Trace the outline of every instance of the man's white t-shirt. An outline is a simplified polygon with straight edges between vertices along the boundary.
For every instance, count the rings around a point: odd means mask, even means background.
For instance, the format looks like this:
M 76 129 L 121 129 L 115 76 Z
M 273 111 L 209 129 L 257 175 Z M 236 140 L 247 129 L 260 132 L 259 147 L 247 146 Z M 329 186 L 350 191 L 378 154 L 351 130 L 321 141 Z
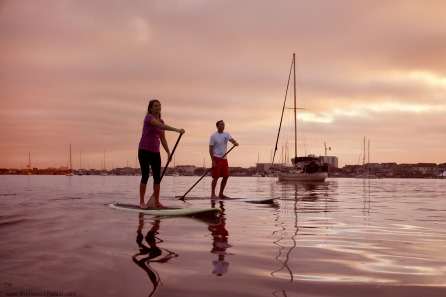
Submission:
M 221 158 L 226 154 L 227 150 L 227 143 L 232 137 L 229 133 L 225 132 L 220 133 L 217 131 L 211 135 L 209 145 L 214 147 L 213 148 L 213 156 Z

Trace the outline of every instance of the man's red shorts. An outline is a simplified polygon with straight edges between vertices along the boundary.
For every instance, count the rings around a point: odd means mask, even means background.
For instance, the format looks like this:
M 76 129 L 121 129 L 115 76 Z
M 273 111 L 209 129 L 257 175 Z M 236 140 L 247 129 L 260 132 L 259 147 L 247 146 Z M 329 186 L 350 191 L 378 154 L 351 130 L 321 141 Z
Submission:
M 213 178 L 224 177 L 228 177 L 229 175 L 228 159 L 223 159 L 216 157 L 214 157 L 213 160 L 217 163 L 216 167 L 213 167 L 212 172 L 212 176 Z

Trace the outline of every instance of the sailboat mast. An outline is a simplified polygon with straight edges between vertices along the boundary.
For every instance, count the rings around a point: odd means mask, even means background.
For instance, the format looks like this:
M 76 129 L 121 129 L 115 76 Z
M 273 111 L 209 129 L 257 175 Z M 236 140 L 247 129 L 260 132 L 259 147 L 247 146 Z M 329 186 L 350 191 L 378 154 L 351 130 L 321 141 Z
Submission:
M 370 140 L 368 140 L 368 144 L 367 151 L 368 149 L 367 156 L 368 159 L 367 163 L 368 161 L 367 165 L 368 164 L 367 168 L 369 175 L 370 173 Z
M 295 53 L 293 53 L 293 67 L 294 91 L 294 132 L 295 156 L 295 163 L 297 160 L 297 119 L 297 115 L 296 96 L 296 78 L 295 59 Z
M 281 130 L 283 119 L 285 109 L 286 105 L 286 102 L 288 95 L 289 86 L 292 72 L 294 61 L 294 56 L 290 67 L 287 85 L 286 89 L 285 96 L 283 103 L 281 116 L 280 120 L 279 127 L 277 135 L 276 142 L 273 155 L 271 164 L 274 164 L 275 156 L 276 153 L 278 149 L 278 144 Z M 283 148 L 282 150 L 282 155 L 283 153 Z M 283 159 L 282 162 L 283 164 Z
M 370 140 L 368 140 L 368 144 L 367 151 L 368 149 L 367 156 L 368 163 L 370 163 Z

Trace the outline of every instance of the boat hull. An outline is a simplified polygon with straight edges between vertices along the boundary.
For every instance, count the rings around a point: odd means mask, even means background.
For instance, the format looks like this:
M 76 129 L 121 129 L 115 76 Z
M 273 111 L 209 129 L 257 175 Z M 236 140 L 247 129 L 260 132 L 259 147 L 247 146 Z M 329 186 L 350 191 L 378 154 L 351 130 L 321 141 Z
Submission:
M 279 181 L 304 181 L 323 182 L 328 177 L 328 173 L 326 172 L 307 173 L 291 172 L 277 172 L 277 176 Z

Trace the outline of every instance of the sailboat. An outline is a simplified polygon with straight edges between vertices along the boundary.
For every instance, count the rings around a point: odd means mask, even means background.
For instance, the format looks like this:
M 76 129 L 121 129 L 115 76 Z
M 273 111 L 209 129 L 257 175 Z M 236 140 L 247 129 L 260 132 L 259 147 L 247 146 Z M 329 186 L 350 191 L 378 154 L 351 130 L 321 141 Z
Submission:
M 80 176 L 84 175 L 83 174 L 82 169 L 80 168 L 82 168 L 81 164 L 82 160 L 82 155 L 80 150 L 80 162 L 79 160 L 80 163 L 79 170 L 77 174 Z
M 252 176 L 255 177 L 262 177 L 262 176 L 259 172 L 259 166 L 260 162 L 259 155 L 259 151 L 258 154 L 258 158 L 256 166 L 256 173 Z
M 180 175 L 179 171 L 176 171 L 176 162 L 175 155 L 173 156 L 174 162 L 173 171 L 171 175 L 171 176 L 176 177 L 180 176 Z
M 103 171 L 101 171 L 100 175 L 102 176 L 106 176 L 108 175 L 107 172 L 105 164 L 105 149 L 104 151 L 104 156 L 103 167 Z
M 73 176 L 72 168 L 72 164 L 71 149 L 71 143 L 70 145 L 70 149 L 69 153 L 70 151 L 69 162 L 69 170 L 66 174 L 66 176 Z
M 290 82 L 291 74 L 293 74 L 294 86 L 294 107 L 292 108 L 294 112 L 294 158 L 291 159 L 291 164 L 274 164 L 274 157 L 276 152 L 279 139 L 286 102 L 287 94 L 285 96 L 279 128 L 273 157 L 272 161 L 271 170 L 276 172 L 279 181 L 300 181 L 323 182 L 328 176 L 328 164 L 324 162 L 324 157 L 317 157 L 312 154 L 305 156 L 297 157 L 297 110 L 301 108 L 296 107 L 296 80 L 295 57 L 295 53 L 293 53 L 292 62 L 288 80 L 288 84 L 286 90 L 286 94 L 288 91 Z
M 367 150 L 366 154 L 365 136 L 364 138 L 363 149 L 363 159 L 362 170 L 358 171 L 355 177 L 355 178 L 370 179 L 374 179 L 379 178 L 371 171 L 370 164 L 370 140 L 368 140 Z M 365 160 L 367 154 L 367 165 L 366 163 L 365 165 Z
M 30 151 L 29 154 L 29 158 L 27 166 L 28 169 L 27 174 L 30 175 L 31 175 L 31 164 Z

